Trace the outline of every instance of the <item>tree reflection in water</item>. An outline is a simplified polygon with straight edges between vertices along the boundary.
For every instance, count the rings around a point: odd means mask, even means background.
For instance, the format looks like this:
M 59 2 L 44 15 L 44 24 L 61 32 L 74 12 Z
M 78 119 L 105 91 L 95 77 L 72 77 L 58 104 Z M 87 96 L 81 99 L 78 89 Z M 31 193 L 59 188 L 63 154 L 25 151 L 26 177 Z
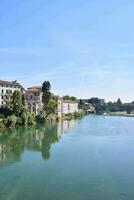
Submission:
M 25 128 L 20 128 L 9 130 L 7 132 L 0 134 L 0 165 L 6 164 L 19 161 L 21 158 L 22 153 L 26 150 L 31 151 L 36 151 L 41 152 L 42 156 L 43 159 L 47 160 L 50 158 L 51 154 L 51 148 L 52 144 L 59 142 L 62 133 L 64 133 L 75 126 L 77 121 L 73 120 L 71 121 L 60 121 L 59 123 L 55 124 L 48 124 L 44 126 L 39 126 L 39 125 L 31 127 Z

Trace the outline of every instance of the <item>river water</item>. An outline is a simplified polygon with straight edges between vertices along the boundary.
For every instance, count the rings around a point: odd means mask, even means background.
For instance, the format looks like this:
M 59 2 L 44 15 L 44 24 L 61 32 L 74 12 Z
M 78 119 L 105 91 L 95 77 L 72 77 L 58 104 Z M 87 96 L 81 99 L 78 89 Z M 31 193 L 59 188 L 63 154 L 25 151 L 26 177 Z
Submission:
M 0 135 L 0 200 L 134 200 L 134 118 L 101 116 L 87 116 L 82 119 L 69 121 L 62 121 L 57 124 L 53 124 L 44 126 L 36 126 L 25 128 L 12 129 Z

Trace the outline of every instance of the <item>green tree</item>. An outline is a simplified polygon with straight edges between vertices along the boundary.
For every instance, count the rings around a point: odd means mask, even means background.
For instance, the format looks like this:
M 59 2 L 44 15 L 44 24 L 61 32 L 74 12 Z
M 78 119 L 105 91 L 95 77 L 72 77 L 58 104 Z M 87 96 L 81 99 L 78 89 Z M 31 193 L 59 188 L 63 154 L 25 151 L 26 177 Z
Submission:
M 63 100 L 70 100 L 70 96 L 69 95 L 65 95 L 64 97 L 63 95 Z
M 17 122 L 17 117 L 14 115 L 12 115 L 8 117 L 7 120 L 7 126 L 11 128 L 11 127 L 15 127 Z
M 75 101 L 77 100 L 77 98 L 73 96 L 72 97 L 71 95 L 70 100 Z
M 16 90 L 17 91 L 14 91 L 12 99 L 12 103 L 13 111 L 17 117 L 18 116 L 19 116 L 23 108 L 23 104 L 22 93 L 20 91 Z
M 45 114 L 45 118 L 46 118 L 51 114 L 56 114 L 57 102 L 56 100 L 52 99 L 50 99 L 46 107 Z
M 76 101 L 77 99 L 77 98 L 73 96 L 65 95 L 63 98 L 63 100 L 67 100 Z
M 117 100 L 117 104 L 119 105 L 122 105 L 122 102 L 120 98 Z
M 42 98 L 43 106 L 43 110 L 45 114 L 45 120 L 50 114 L 54 114 L 56 113 L 57 101 L 52 95 L 50 91 L 51 89 L 51 85 L 49 81 L 45 81 L 42 86 L 42 91 L 43 93 Z
M 51 85 L 49 81 L 45 81 L 42 86 L 42 93 L 43 91 L 42 100 L 44 108 L 45 110 L 51 98 L 51 94 L 50 89 L 51 91 Z

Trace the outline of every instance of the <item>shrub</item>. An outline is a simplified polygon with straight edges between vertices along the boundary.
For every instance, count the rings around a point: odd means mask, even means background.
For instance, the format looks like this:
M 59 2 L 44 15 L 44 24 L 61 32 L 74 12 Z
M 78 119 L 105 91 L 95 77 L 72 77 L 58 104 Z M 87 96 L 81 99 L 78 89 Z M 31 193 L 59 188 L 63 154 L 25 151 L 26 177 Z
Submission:
M 4 114 L 0 114 L 0 119 L 4 119 L 5 118 Z
M 23 125 L 25 125 L 25 127 L 28 123 L 28 114 L 24 111 L 23 111 L 20 118 L 21 118 L 22 124 Z
M 5 127 L 3 123 L 4 122 L 0 122 L 0 129 L 4 129 Z
M 28 114 L 28 122 L 26 122 L 30 125 L 31 125 L 35 124 L 35 120 L 34 116 L 33 116 L 30 114 Z
M 74 116 L 75 118 L 82 117 L 86 114 L 84 110 L 80 110 L 82 111 L 76 112 L 75 111 Z
M 36 122 L 39 123 L 44 123 L 45 121 L 45 117 L 42 115 L 37 115 L 36 118 Z
M 14 115 L 12 115 L 8 117 L 7 120 L 7 126 L 10 127 L 15 127 L 17 123 L 17 117 Z
M 6 117 L 11 116 L 13 113 L 10 109 L 6 108 L 0 108 L 0 114 L 4 115 Z
M 22 125 L 22 121 L 21 117 L 17 117 L 17 125 Z

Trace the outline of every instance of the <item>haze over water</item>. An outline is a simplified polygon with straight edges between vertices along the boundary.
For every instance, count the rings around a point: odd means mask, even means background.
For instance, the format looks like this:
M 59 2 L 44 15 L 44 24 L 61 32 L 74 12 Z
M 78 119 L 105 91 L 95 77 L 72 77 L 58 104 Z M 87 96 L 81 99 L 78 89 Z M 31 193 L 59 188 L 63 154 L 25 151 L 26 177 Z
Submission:
M 134 140 L 134 118 L 99 116 L 88 116 L 80 120 L 66 121 L 62 121 L 57 124 L 55 124 L 44 126 L 37 126 L 26 128 L 13 129 L 10 133 L 0 134 L 0 200 L 61 200 L 90 200 L 134 200 Z

